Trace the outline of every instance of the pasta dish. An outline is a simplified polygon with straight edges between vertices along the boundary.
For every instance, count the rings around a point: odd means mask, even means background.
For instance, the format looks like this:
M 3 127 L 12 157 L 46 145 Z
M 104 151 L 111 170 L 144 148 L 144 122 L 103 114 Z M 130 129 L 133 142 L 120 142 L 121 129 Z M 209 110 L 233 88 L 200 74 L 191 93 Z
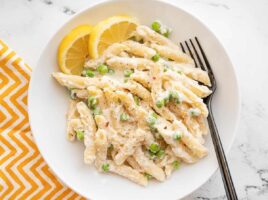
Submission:
M 85 62 L 81 75 L 68 74 L 54 71 L 53 76 L 59 83 L 70 91 L 70 103 L 67 118 L 67 138 L 71 141 L 77 139 L 83 141 L 85 147 L 84 154 L 84 162 L 89 165 L 95 166 L 98 171 L 115 173 L 143 186 L 147 185 L 152 178 L 162 182 L 168 178 L 174 170 L 178 169 L 181 163 L 195 163 L 209 153 L 204 145 L 204 137 L 207 133 L 206 120 L 208 113 L 208 109 L 203 101 L 211 92 L 209 88 L 210 82 L 207 72 L 195 67 L 192 58 L 186 54 L 174 43 L 167 37 L 170 32 L 167 28 L 156 29 L 158 24 L 153 24 L 152 28 L 142 25 L 137 25 L 127 40 L 113 43 L 102 48 L 99 58 L 89 59 Z

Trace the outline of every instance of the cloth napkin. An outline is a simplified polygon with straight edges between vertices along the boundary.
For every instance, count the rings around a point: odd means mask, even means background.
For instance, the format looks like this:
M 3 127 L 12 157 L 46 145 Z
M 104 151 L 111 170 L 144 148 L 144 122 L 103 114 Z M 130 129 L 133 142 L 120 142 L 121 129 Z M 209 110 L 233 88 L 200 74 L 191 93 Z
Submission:
M 31 68 L 11 49 L 3 42 L 0 39 L 0 200 L 19 199 L 83 199 L 83 198 L 64 185 L 52 172 L 41 156 L 33 139 L 29 123 L 27 109 L 27 93 L 31 72 Z

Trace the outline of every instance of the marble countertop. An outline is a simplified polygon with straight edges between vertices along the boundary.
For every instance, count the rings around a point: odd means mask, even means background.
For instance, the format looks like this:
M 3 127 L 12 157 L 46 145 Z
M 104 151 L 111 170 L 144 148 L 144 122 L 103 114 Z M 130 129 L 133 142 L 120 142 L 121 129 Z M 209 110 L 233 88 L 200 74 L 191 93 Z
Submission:
M 242 100 L 241 118 L 238 127 L 236 138 L 230 151 L 227 156 L 239 199 L 262 200 L 268 199 L 268 93 L 268 61 L 267 57 L 268 49 L 268 0 L 172 0 L 182 8 L 195 15 L 209 27 L 215 33 L 226 49 L 233 63 L 239 82 Z M 55 31 L 75 13 L 91 4 L 94 1 L 78 0 L 0 0 L 0 38 L 16 50 L 25 60 L 31 67 L 35 66 L 42 50 Z M 185 199 L 217 200 L 226 199 L 219 170 L 207 183 Z

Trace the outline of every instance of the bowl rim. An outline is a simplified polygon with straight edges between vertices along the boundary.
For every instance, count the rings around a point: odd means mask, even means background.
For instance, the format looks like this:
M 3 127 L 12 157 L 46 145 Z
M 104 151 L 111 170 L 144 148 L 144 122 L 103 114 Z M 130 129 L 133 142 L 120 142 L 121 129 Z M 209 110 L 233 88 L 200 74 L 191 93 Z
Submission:
M 100 0 L 96 2 L 91 2 L 84 8 L 79 11 L 73 15 L 66 21 L 59 26 L 54 32 L 50 38 L 47 43 L 43 48 L 38 59 L 36 66 L 32 70 L 28 90 L 28 95 L 27 100 L 28 104 L 27 106 L 28 110 L 29 122 L 33 138 L 42 157 L 53 173 L 63 184 L 75 192 L 83 197 L 87 197 L 80 193 L 77 189 L 72 187 L 72 185 L 63 180 L 64 179 L 57 175 L 56 171 L 53 166 L 49 164 L 49 163 L 44 155 L 44 152 L 36 139 L 33 128 L 32 124 L 31 115 L 32 111 L 31 110 L 31 105 L 30 107 L 32 96 L 33 78 L 38 67 L 42 56 L 44 51 L 46 50 L 53 39 L 60 31 L 66 25 L 75 18 L 91 9 L 108 4 L 115 2 L 124 2 L 139 1 L 143 0 Z M 222 43 L 217 36 L 200 18 L 190 11 L 183 8 L 174 2 L 166 0 L 149 0 L 154 1 L 160 3 L 167 4 L 170 6 L 174 7 L 182 12 L 187 14 L 191 16 L 195 20 L 207 29 L 216 40 L 224 51 L 226 56 L 230 63 L 230 70 L 233 75 L 235 88 L 237 97 L 236 100 L 237 106 L 237 111 L 235 117 L 235 121 L 232 135 L 229 143 L 225 149 L 226 156 L 230 151 L 237 133 L 238 126 L 240 121 L 241 105 L 241 98 L 240 87 L 238 81 L 237 74 L 231 59 L 227 53 L 226 49 Z M 184 198 L 188 196 L 194 192 L 206 183 L 217 171 L 219 167 L 217 166 L 208 178 L 209 179 L 204 180 L 201 184 L 193 188 L 191 192 L 181 197 Z

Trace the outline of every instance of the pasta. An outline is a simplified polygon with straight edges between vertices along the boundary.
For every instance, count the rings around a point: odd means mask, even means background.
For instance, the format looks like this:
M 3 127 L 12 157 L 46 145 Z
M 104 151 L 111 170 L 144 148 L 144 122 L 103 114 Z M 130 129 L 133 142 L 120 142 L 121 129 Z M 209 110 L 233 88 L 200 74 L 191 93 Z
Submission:
M 110 172 L 126 178 L 142 186 L 146 186 L 151 177 L 161 182 L 166 180 L 179 166 L 182 162 L 188 164 L 194 163 L 206 156 L 208 152 L 204 144 L 204 137 L 207 133 L 206 118 L 208 114 L 208 109 L 203 99 L 211 94 L 209 77 L 207 72 L 193 67 L 194 63 L 191 57 L 181 51 L 178 46 L 160 33 L 141 25 L 133 33 L 134 39 L 124 41 L 110 45 L 99 58 L 88 60 L 84 66 L 85 73 L 88 69 L 94 71 L 94 77 L 82 73 L 81 76 L 64 74 L 60 72 L 53 72 L 53 77 L 63 86 L 69 89 L 71 93 L 71 97 L 69 109 L 67 116 L 67 139 L 73 142 L 76 138 L 84 142 L 84 162 L 89 165 L 94 165 L 99 172 Z M 99 74 L 100 68 L 106 69 Z

